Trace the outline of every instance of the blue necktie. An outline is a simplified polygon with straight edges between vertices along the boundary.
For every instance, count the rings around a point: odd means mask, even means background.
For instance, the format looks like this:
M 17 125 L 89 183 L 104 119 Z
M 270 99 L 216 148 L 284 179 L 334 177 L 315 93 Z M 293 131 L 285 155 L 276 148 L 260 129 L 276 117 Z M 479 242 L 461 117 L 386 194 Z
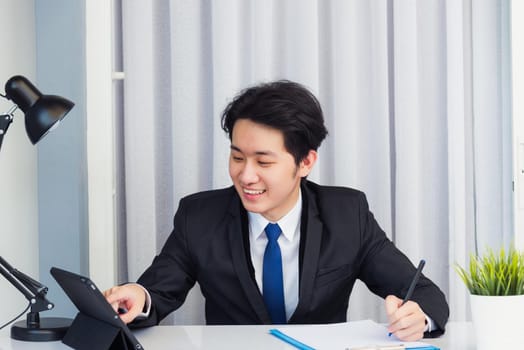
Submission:
M 286 324 L 286 319 L 284 297 L 283 282 L 282 261 L 280 248 L 277 241 L 282 231 L 278 225 L 270 223 L 266 226 L 265 230 L 268 241 L 264 254 L 263 267 L 263 297 L 271 318 L 273 324 Z

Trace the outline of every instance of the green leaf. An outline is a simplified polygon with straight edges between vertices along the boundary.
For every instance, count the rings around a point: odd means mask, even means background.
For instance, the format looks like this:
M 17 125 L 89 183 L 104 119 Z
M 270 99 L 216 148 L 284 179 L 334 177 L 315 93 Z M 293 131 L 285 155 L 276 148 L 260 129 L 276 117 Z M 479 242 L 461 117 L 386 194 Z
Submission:
M 497 253 L 491 249 L 487 249 L 484 255 L 478 256 L 470 254 L 469 264 L 466 269 L 455 263 L 454 266 L 455 270 L 471 294 L 500 296 L 507 295 L 519 295 L 524 294 L 524 254 L 517 251 L 512 245 L 507 252 L 503 247 Z

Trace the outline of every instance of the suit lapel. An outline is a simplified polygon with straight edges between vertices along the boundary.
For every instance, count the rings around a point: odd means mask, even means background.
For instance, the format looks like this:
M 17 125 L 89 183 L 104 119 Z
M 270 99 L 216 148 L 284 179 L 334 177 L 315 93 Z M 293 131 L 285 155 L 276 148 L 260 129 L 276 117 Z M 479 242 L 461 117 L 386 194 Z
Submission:
M 234 201 L 235 204 L 231 206 L 230 211 L 232 218 L 227 228 L 230 248 L 233 261 L 233 265 L 241 285 L 253 309 L 260 320 L 262 324 L 270 324 L 271 321 L 261 294 L 256 283 L 252 277 L 249 269 L 249 265 L 245 255 L 246 248 L 244 244 L 244 237 L 242 225 L 242 219 L 240 213 L 240 205 L 239 201 Z
M 303 208 L 307 215 L 304 254 L 302 261 L 302 270 L 300 280 L 299 301 L 296 309 L 288 323 L 293 323 L 293 319 L 298 319 L 303 320 L 304 316 L 307 312 L 309 306 L 311 302 L 314 285 L 320 254 L 320 249 L 323 225 L 319 218 L 319 214 L 314 195 L 303 186 L 302 188 L 303 192 L 306 196 L 306 204 Z

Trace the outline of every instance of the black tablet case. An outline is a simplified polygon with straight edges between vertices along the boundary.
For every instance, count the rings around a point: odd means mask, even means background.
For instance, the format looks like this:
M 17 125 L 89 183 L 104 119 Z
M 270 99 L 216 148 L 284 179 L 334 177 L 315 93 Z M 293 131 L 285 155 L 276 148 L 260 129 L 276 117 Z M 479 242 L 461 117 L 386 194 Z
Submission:
M 94 349 L 101 350 L 143 350 L 143 347 L 107 301 L 103 295 L 92 281 L 88 278 L 53 266 L 50 271 L 52 275 L 78 309 L 78 313 L 63 339 L 63 343 L 75 349 L 82 350 L 90 350 Z

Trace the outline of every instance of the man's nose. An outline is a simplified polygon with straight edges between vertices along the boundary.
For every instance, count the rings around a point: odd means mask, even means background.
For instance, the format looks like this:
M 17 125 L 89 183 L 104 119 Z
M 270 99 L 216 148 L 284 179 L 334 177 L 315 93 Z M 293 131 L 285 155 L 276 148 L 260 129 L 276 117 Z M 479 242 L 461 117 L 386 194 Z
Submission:
M 242 183 L 247 184 L 256 183 L 258 180 L 258 175 L 256 169 L 256 167 L 249 161 L 244 164 L 244 166 L 241 171 L 240 175 L 240 179 Z

